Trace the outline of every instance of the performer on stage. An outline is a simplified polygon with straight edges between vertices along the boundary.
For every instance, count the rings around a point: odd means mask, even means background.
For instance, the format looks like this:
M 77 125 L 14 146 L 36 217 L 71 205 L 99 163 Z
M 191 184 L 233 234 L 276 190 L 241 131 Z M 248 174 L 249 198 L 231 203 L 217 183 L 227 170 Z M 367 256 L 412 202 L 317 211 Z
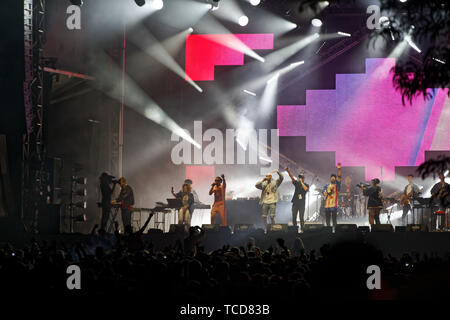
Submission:
M 332 218 L 334 228 L 337 224 L 337 212 L 338 194 L 340 189 L 341 183 L 341 165 L 339 162 L 337 166 L 338 170 L 338 175 L 332 174 L 330 177 L 330 183 L 324 186 L 322 192 L 325 198 L 325 205 L 326 225 L 330 227 L 330 218 Z
M 297 215 L 299 215 L 301 229 L 303 230 L 304 226 L 304 222 L 305 202 L 306 194 L 309 190 L 309 185 L 304 182 L 304 175 L 298 175 L 298 180 L 296 180 L 290 171 L 288 167 L 284 168 L 288 173 L 290 177 L 295 188 L 294 194 L 292 200 L 291 199 L 292 205 L 292 221 L 294 226 L 297 226 Z
M 106 230 L 108 220 L 109 220 L 111 209 L 112 194 L 113 194 L 117 181 L 114 181 L 114 177 L 105 172 L 103 172 L 99 178 L 100 184 L 100 189 L 102 198 L 100 204 L 102 208 L 101 225 L 101 230 Z
M 354 202 L 354 197 L 356 193 L 356 188 L 352 184 L 352 180 L 351 176 L 346 176 L 344 179 L 344 183 L 341 187 L 341 195 L 345 193 L 345 196 L 340 198 L 343 199 L 343 203 L 339 203 L 339 206 L 344 210 L 348 210 L 343 213 L 347 216 L 354 216 L 356 212 Z M 347 211 L 349 210 L 350 212 Z
M 445 211 L 450 205 L 450 185 L 445 182 L 445 177 L 444 173 L 440 172 L 439 177 L 440 181 L 433 186 L 431 190 L 433 209 L 432 207 L 431 230 L 434 230 L 436 226 L 436 222 L 437 216 L 433 213 L 438 210 Z M 441 215 L 441 218 L 439 222 L 439 229 L 442 229 L 445 225 L 443 220 L 445 217 L 445 215 Z
M 415 197 L 420 193 L 420 189 L 419 186 L 413 183 L 413 175 L 409 173 L 408 178 L 408 185 L 406 185 L 403 192 L 402 201 L 401 201 L 403 206 L 402 223 L 405 227 L 407 224 L 407 216 L 409 211 L 412 211 L 412 202 Z
M 185 179 L 184 183 L 186 183 L 190 185 L 192 194 L 193 194 L 194 200 L 194 202 L 195 204 L 200 203 L 200 202 L 197 192 L 194 190 L 192 186 L 193 182 L 191 179 Z M 191 216 L 192 218 L 193 211 L 191 211 Z M 194 207 L 191 209 L 194 210 Z
M 279 200 L 278 188 L 281 184 L 284 178 L 280 172 L 276 170 L 272 171 L 277 173 L 279 177 L 276 181 L 273 179 L 271 174 L 267 174 L 263 180 L 256 183 L 255 187 L 261 190 L 260 204 L 262 204 L 262 216 L 264 224 L 267 230 L 267 221 L 268 211 L 270 216 L 271 224 L 275 224 L 276 205 Z
M 221 219 L 221 225 L 226 227 L 226 210 L 225 203 L 226 183 L 224 175 L 222 173 L 221 177 L 216 177 L 214 182 L 211 187 L 209 194 L 210 195 L 214 194 L 214 203 L 211 210 L 211 224 L 214 224 L 215 219 L 217 214 L 219 214 Z
M 124 228 L 124 230 L 127 226 L 131 226 L 131 212 L 132 214 L 131 208 L 134 204 L 134 197 L 133 190 L 127 183 L 125 178 L 121 177 L 119 180 L 119 183 L 121 187 L 121 190 L 119 195 L 117 199 L 116 198 L 116 203 L 121 204 L 121 208 L 122 220 Z
M 368 197 L 368 202 L 367 207 L 369 210 L 369 222 L 372 227 L 375 224 L 380 224 L 380 220 L 379 216 L 382 208 L 383 208 L 381 187 L 379 186 L 380 180 L 376 178 L 371 180 L 371 186 L 369 187 L 362 185 L 358 186 L 363 190 L 363 194 Z
M 193 208 L 194 200 L 194 194 L 193 196 L 191 185 L 187 183 L 183 183 L 182 190 L 176 194 L 174 193 L 174 189 L 172 186 L 171 191 L 172 195 L 182 201 L 182 207 L 179 209 L 178 214 L 178 224 L 185 224 L 189 226 L 190 224 Z

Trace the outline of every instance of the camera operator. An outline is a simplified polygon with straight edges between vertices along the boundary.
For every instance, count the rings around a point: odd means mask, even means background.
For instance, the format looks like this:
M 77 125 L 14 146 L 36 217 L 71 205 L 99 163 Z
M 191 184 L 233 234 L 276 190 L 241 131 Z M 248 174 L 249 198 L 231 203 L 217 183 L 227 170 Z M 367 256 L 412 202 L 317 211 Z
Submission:
M 101 221 L 101 229 L 106 230 L 108 220 L 110 215 L 111 207 L 111 202 L 113 191 L 114 193 L 115 186 L 118 182 L 114 177 L 105 172 L 103 172 L 99 178 L 100 184 L 100 189 L 102 198 L 101 201 L 102 212 Z

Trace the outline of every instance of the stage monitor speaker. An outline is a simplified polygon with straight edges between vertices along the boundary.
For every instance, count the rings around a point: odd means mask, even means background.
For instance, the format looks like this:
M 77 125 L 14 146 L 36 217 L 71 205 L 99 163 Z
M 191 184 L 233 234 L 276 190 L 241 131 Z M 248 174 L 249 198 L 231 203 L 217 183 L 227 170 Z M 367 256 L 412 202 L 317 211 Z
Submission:
M 182 224 L 171 224 L 169 230 L 169 232 L 174 233 L 188 233 L 189 229 L 188 225 Z
M 392 225 L 390 224 L 374 224 L 371 229 L 371 232 L 393 232 L 394 230 Z
M 336 227 L 335 231 L 336 233 L 343 232 L 356 232 L 357 230 L 357 225 L 355 224 L 337 224 Z
M 38 217 L 37 222 L 37 229 L 40 234 L 56 234 L 60 233 L 61 205 L 46 205 L 39 209 Z
M 255 228 L 253 224 L 235 224 L 234 227 L 234 233 L 245 232 L 249 232 L 255 230 Z
M 370 227 L 368 226 L 359 226 L 358 228 L 358 232 L 365 233 L 371 232 L 370 231 Z
M 287 233 L 288 231 L 288 224 L 269 224 L 267 230 L 269 232 L 280 232 Z
M 222 235 L 228 236 L 231 235 L 231 228 L 228 226 L 219 226 L 218 228 L 218 232 Z
M 408 224 L 406 228 L 406 231 L 409 232 L 421 232 L 422 230 L 422 225 L 420 224 Z
M 206 232 L 218 231 L 220 226 L 221 225 L 215 224 L 203 224 L 202 227 L 202 229 Z
M 147 234 L 152 235 L 163 234 L 163 230 L 154 228 L 150 228 L 149 230 L 148 228 Z
M 406 229 L 408 229 L 404 226 L 395 226 L 395 232 L 406 232 Z
M 320 223 L 306 223 L 304 226 L 304 232 L 318 232 L 327 231 L 331 232 L 332 227 L 327 227 Z

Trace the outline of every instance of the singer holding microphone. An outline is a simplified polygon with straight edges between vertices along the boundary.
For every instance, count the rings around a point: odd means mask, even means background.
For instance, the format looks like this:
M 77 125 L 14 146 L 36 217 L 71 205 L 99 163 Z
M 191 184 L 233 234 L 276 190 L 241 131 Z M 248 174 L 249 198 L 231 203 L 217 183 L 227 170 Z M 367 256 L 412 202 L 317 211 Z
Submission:
M 209 193 L 209 195 L 214 195 L 214 203 L 211 209 L 211 224 L 214 224 L 217 214 L 219 214 L 221 219 L 221 225 L 226 227 L 226 211 L 225 204 L 226 184 L 225 177 L 222 173 L 221 177 L 216 177 L 214 182 L 211 186 Z
M 288 168 L 288 167 L 284 168 L 289 175 L 295 188 L 294 194 L 292 200 L 292 221 L 294 226 L 297 226 L 297 215 L 299 215 L 301 229 L 303 232 L 304 224 L 305 202 L 306 194 L 309 189 L 309 185 L 304 182 L 304 177 L 302 174 L 298 175 L 298 179 L 297 181 Z

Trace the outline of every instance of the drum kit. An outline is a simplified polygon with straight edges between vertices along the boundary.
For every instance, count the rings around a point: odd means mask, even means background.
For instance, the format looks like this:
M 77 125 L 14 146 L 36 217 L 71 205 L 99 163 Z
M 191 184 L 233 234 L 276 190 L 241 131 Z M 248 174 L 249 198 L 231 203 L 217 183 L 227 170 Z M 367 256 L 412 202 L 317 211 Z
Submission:
M 367 198 L 362 193 L 350 194 L 352 193 L 341 192 L 338 196 L 338 218 L 345 219 L 364 217 L 368 214 L 367 209 Z M 324 197 L 321 189 L 316 188 L 314 194 L 312 195 L 316 197 L 316 209 L 312 217 L 311 216 L 311 221 L 315 221 L 319 218 L 325 216 L 324 203 L 325 205 L 325 197 Z M 394 205 L 399 203 L 400 200 L 392 197 L 388 198 L 383 198 L 383 207 L 380 214 L 386 214 L 388 215 L 387 219 L 390 220 L 390 216 L 394 209 Z
M 353 217 L 361 217 L 366 215 L 366 198 L 361 194 L 353 194 L 344 192 L 338 193 L 338 218 L 345 219 L 349 219 Z M 316 208 L 314 213 L 310 220 L 313 221 L 318 221 L 320 217 L 325 217 L 325 197 L 323 196 L 322 189 L 316 188 L 313 194 L 316 198 Z

